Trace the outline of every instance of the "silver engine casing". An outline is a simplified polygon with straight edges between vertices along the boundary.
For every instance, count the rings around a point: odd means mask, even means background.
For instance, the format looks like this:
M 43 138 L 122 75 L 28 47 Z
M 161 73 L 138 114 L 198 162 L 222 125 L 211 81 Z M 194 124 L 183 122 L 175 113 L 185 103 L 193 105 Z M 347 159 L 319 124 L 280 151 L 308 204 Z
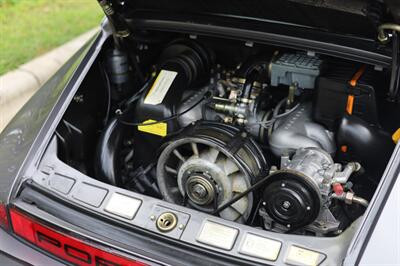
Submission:
M 302 148 L 313 147 L 322 149 L 331 155 L 335 154 L 336 148 L 333 133 L 325 129 L 323 126 L 312 121 L 312 107 L 311 103 L 304 103 L 291 113 L 275 122 L 274 128 L 269 138 L 269 143 L 272 151 L 277 157 L 292 155 L 297 149 Z

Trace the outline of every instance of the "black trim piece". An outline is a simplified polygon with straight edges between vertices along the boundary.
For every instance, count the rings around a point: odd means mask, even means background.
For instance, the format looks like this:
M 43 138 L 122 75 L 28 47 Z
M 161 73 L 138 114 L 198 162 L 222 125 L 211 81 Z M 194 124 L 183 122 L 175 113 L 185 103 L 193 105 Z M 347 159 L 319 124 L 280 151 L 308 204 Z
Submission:
M 313 34 L 304 32 L 304 37 L 296 36 L 280 33 L 273 33 L 264 31 L 254 30 L 258 28 L 249 29 L 230 26 L 225 26 L 192 22 L 172 20 L 154 19 L 140 19 L 136 18 L 127 20 L 134 29 L 163 31 L 199 35 L 211 36 L 221 38 L 240 40 L 247 41 L 252 41 L 265 44 L 274 45 L 295 49 L 306 50 L 311 50 L 319 53 L 337 57 L 385 67 L 390 67 L 392 60 L 391 56 L 387 54 L 375 52 L 371 50 L 371 40 L 353 38 L 353 42 L 362 45 L 359 47 L 347 45 L 352 39 L 341 36 L 331 34 L 331 42 L 326 38 L 319 40 L 305 37 Z M 334 38 L 339 38 L 346 39 L 346 45 L 342 44 L 334 43 Z M 369 43 L 368 48 L 362 47 L 363 43 Z M 314 33 L 314 38 L 319 34 Z M 305 29 L 297 29 L 302 32 Z
M 77 210 L 72 203 L 59 202 L 57 198 L 34 184 L 28 184 L 22 191 L 19 198 L 24 202 L 31 203 L 32 209 L 24 210 L 36 217 L 35 212 L 36 207 L 68 224 L 84 229 L 85 234 L 90 235 L 109 246 L 118 250 L 125 249 L 130 251 L 134 257 L 150 258 L 154 261 L 174 265 L 264 265 L 258 263 L 237 258 L 198 247 L 163 236 L 134 226 L 130 226 L 118 221 L 105 217 L 101 216 L 94 212 Z M 52 220 L 43 221 L 45 224 L 52 223 Z M 18 199 L 14 204 L 19 208 Z

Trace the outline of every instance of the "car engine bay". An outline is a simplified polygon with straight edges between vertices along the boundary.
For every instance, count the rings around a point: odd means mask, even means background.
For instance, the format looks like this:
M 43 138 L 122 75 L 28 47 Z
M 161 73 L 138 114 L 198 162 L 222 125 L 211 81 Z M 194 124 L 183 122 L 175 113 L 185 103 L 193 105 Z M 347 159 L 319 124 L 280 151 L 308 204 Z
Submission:
M 168 34 L 161 40 L 149 39 L 138 41 L 135 60 L 110 40 L 105 47 L 75 96 L 57 129 L 58 156 L 62 161 L 89 176 L 106 183 L 235 222 L 278 233 L 320 236 L 338 236 L 365 212 L 395 146 L 392 135 L 398 125 L 395 108 L 385 102 L 390 73 L 386 69 L 306 51 L 300 51 L 246 42 L 213 38 Z M 156 226 L 161 231 L 171 229 L 171 217 L 165 217 L 164 222 Z

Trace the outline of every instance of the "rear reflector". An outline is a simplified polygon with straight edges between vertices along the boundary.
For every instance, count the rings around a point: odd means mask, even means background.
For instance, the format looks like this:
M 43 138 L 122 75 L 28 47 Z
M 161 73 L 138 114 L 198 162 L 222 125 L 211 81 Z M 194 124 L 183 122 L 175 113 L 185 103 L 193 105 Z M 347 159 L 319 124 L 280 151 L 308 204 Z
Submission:
M 0 227 L 1 227 L 7 230 L 9 229 L 9 223 L 7 215 L 7 210 L 6 205 L 0 202 Z
M 142 266 L 146 265 L 146 264 L 128 259 L 123 257 L 112 254 L 106 251 L 92 246 L 74 237 L 58 232 L 43 225 L 14 209 L 10 209 L 10 217 L 13 229 L 15 234 L 25 239 L 40 248 L 60 258 L 77 265 L 117 266 L 121 265 Z

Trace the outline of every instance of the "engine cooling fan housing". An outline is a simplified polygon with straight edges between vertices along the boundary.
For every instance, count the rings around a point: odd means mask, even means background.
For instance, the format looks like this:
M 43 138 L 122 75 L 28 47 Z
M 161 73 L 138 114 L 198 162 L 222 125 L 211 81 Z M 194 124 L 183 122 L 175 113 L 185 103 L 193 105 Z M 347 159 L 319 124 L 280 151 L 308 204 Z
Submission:
M 157 179 L 160 190 L 165 200 L 173 203 L 187 206 L 205 212 L 211 213 L 220 206 L 246 190 L 268 170 L 268 165 L 259 147 L 246 133 L 234 127 L 216 122 L 206 122 L 202 121 L 188 127 L 176 138 L 168 142 L 159 157 L 157 165 Z M 220 217 L 232 221 L 245 222 L 252 210 L 254 198 L 252 193 L 250 193 L 219 213 Z

